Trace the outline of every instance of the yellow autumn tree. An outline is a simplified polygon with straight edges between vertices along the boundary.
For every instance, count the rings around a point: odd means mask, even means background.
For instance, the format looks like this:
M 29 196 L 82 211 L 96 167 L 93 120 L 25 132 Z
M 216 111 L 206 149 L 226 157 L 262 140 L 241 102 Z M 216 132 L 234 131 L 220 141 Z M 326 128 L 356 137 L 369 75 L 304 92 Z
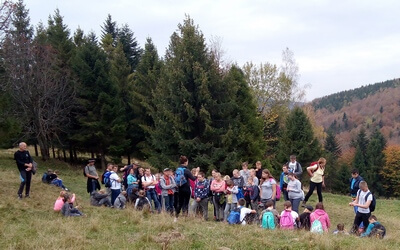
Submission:
M 400 145 L 392 145 L 387 147 L 384 151 L 385 159 L 385 164 L 381 171 L 381 175 L 383 178 L 383 186 L 386 192 L 386 196 L 393 196 L 397 197 L 400 196 L 400 163 L 399 165 L 400 159 Z

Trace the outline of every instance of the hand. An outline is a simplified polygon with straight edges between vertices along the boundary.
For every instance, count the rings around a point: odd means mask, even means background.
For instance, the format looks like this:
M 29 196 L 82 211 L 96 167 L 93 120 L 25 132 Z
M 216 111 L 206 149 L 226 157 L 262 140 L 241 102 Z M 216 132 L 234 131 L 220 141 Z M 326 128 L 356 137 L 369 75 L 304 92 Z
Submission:
M 322 187 L 325 188 L 325 184 L 326 183 L 322 182 Z
M 121 173 L 123 170 L 124 172 L 125 166 L 121 168 L 120 169 Z
M 196 201 L 199 202 L 202 200 L 200 198 L 196 198 Z
M 349 206 L 354 206 L 354 204 L 355 203 L 351 202 L 350 201 Z

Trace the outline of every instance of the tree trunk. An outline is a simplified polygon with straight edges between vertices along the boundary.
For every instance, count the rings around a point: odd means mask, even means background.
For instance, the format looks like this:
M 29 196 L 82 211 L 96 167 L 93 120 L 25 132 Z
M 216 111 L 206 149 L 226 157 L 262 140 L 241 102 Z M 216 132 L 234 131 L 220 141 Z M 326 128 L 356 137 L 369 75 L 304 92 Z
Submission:
M 73 149 L 74 162 L 77 162 L 78 160 L 76 148 Z
M 72 147 L 71 145 L 69 148 L 69 153 L 70 163 L 74 163 L 74 160 Z
M 38 151 L 37 145 L 35 142 L 34 146 L 35 152 L 35 156 L 38 157 L 39 156 Z
M 100 157 L 101 161 L 101 169 L 104 170 L 106 169 L 106 160 L 104 152 L 103 154 L 102 152 Z
M 42 158 L 43 161 L 47 161 L 50 157 L 49 150 L 49 145 L 48 145 L 46 140 L 44 138 L 38 137 L 40 138 L 37 138 L 40 149 L 41 154 Z
M 64 147 L 63 150 L 63 156 L 64 162 L 67 162 L 66 153 L 66 151 Z
M 54 160 L 56 158 L 54 146 L 52 144 L 52 151 Z
M 131 163 L 131 157 L 129 153 L 127 157 L 128 159 L 128 165 L 132 164 Z

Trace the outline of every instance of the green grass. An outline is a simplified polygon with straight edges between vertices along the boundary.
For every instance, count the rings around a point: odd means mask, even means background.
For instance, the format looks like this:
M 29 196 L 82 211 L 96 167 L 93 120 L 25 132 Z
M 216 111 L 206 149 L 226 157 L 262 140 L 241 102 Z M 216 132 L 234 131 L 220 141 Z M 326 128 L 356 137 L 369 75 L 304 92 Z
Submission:
M 74 168 L 62 162 L 51 160 L 47 162 L 38 161 L 40 170 L 33 178 L 31 199 L 18 200 L 16 194 L 19 184 L 18 170 L 10 154 L 0 154 L 0 249 L 159 249 L 315 249 L 397 249 L 400 242 L 400 202 L 396 200 L 378 200 L 375 214 L 387 229 L 387 237 L 382 240 L 365 238 L 363 239 L 352 236 L 337 236 L 330 234 L 316 235 L 303 231 L 269 231 L 263 230 L 254 225 L 242 226 L 230 226 L 212 221 L 206 222 L 196 218 L 186 218 L 180 217 L 177 223 L 173 223 L 173 218 L 165 214 L 152 214 L 148 216 L 131 208 L 122 211 L 107 208 L 91 207 L 89 203 L 89 196 L 86 192 L 86 180 L 82 174 L 82 170 Z M 77 194 L 77 202 L 87 217 L 65 218 L 53 211 L 53 204 L 61 189 L 41 183 L 41 175 L 47 168 L 58 169 L 65 184 L 73 192 Z M 354 217 L 353 208 L 348 206 L 349 197 L 324 193 L 324 205 L 331 219 L 333 231 L 337 223 L 345 223 L 345 228 L 350 229 Z M 282 211 L 284 201 L 277 202 L 277 210 Z M 310 198 L 309 204 L 315 204 L 317 198 L 315 194 Z

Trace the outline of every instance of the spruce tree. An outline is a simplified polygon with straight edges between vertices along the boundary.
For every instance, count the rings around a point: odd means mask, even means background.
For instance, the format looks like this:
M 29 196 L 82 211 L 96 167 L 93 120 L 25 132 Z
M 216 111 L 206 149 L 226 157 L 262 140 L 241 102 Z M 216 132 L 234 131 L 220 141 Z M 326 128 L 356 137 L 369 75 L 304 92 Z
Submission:
M 304 112 L 300 107 L 295 107 L 290 113 L 287 118 L 279 142 L 279 147 L 278 160 L 282 163 L 288 162 L 288 157 L 293 154 L 297 156 L 297 158 L 302 164 L 306 166 L 312 162 L 318 160 L 319 157 L 321 157 L 321 149 L 320 145 L 318 141 L 314 136 L 311 124 L 307 116 Z M 280 170 L 281 166 L 278 166 Z
M 155 112 L 153 98 L 153 93 L 157 86 L 159 80 L 162 63 L 159 58 L 157 50 L 150 37 L 146 40 L 145 49 L 134 75 L 133 98 L 132 107 L 134 114 L 134 119 L 131 125 L 128 129 L 128 132 L 132 139 L 132 152 L 134 152 L 137 157 L 146 158 L 150 156 L 151 152 L 151 143 L 149 131 L 154 127 L 154 122 L 151 114 Z
M 118 88 L 114 82 L 110 79 L 110 66 L 105 53 L 98 47 L 96 36 L 91 33 L 86 37 L 83 45 L 77 49 L 76 55 L 74 59 L 73 68 L 78 78 L 79 82 L 78 95 L 79 111 L 77 118 L 80 127 L 76 130 L 72 139 L 78 141 L 82 150 L 99 154 L 101 156 L 103 167 L 105 167 L 105 158 L 110 152 L 114 155 L 121 154 L 120 144 L 125 138 L 126 125 L 123 116 L 124 109 L 118 96 Z
M 102 27 L 102 33 L 101 37 L 102 41 L 107 34 L 110 34 L 113 40 L 113 46 L 116 46 L 117 42 L 118 31 L 117 24 L 116 22 L 112 20 L 112 17 L 109 13 Z
M 327 136 L 325 141 L 325 145 L 324 146 L 325 150 L 331 153 L 337 157 L 339 157 L 341 154 L 341 149 L 332 130 L 328 130 L 327 132 Z
M 142 49 L 140 48 L 132 30 L 130 28 L 128 24 L 125 24 L 119 29 L 118 34 L 118 41 L 122 44 L 124 53 L 127 60 L 131 68 L 131 72 L 135 71 L 140 59 L 142 53 Z
M 367 158 L 367 162 L 368 164 L 366 172 L 363 177 L 367 180 L 369 184 L 369 188 L 374 192 L 383 196 L 384 192 L 383 183 L 383 179 L 380 173 L 385 163 L 384 160 L 384 154 L 383 152 L 386 146 L 386 140 L 382 134 L 379 129 L 375 129 L 375 130 L 371 136 L 366 152 Z

